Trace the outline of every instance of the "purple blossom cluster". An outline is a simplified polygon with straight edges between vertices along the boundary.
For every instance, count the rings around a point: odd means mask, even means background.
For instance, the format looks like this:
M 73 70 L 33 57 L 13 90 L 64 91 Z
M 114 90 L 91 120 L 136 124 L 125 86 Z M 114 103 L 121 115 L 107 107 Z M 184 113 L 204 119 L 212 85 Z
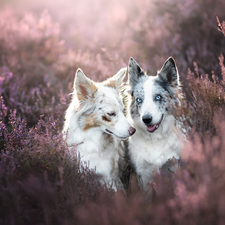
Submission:
M 0 19 L 0 173 L 0 224 L 64 224 L 139 224 L 225 224 L 225 164 L 225 116 L 225 68 L 224 64 L 225 30 L 225 20 L 223 2 L 218 0 L 195 1 L 173 0 L 159 0 L 155 1 L 141 0 L 130 1 L 126 0 L 118 1 L 91 0 L 77 1 L 68 0 L 46 1 L 31 2 L 26 1 L 26 6 L 7 7 L 1 2 Z M 91 78 L 96 81 L 102 81 L 127 64 L 129 57 L 133 56 L 153 76 L 166 59 L 171 55 L 176 59 L 186 97 L 179 109 L 175 110 L 175 116 L 184 115 L 186 119 L 184 122 L 189 132 L 189 143 L 184 146 L 180 170 L 166 178 L 161 174 L 155 174 L 155 180 L 152 185 L 153 191 L 152 201 L 148 202 L 139 188 L 133 170 L 128 166 L 124 176 L 125 192 L 116 192 L 101 185 L 96 181 L 94 172 L 86 168 L 79 170 L 79 160 L 71 157 L 61 133 L 64 120 L 64 115 L 69 103 L 76 69 L 80 67 Z M 49 10 L 43 12 L 41 5 Z

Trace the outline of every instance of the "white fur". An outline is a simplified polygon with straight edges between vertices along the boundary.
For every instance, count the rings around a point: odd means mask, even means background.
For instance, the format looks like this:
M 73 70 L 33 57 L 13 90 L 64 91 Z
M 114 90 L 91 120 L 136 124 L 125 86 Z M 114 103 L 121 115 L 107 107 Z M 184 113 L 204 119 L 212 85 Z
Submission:
M 179 131 L 176 126 L 174 116 L 169 115 L 164 118 L 159 127 L 153 134 L 149 134 L 148 131 L 144 130 L 142 126 L 134 121 L 129 117 L 131 124 L 136 128 L 136 132 L 133 136 L 129 138 L 129 148 L 130 156 L 137 173 L 140 177 L 143 183 L 144 190 L 148 190 L 149 186 L 148 186 L 154 179 L 152 172 L 156 169 L 159 173 L 159 170 L 168 160 L 174 158 L 179 160 L 182 146 L 182 142 L 179 141 L 179 135 L 180 137 Z M 172 167 L 171 170 L 175 170 Z
M 73 94 L 73 98 L 66 113 L 64 127 L 63 131 L 64 137 L 67 141 L 67 143 L 71 150 L 76 146 L 76 154 L 80 156 L 81 160 L 81 165 L 87 165 L 90 169 L 95 170 L 96 174 L 100 176 L 101 183 L 113 188 L 116 190 L 117 187 L 122 188 L 122 184 L 119 177 L 120 173 L 120 163 L 123 159 L 124 153 L 124 144 L 122 140 L 130 136 L 129 129 L 131 126 L 123 114 L 124 107 L 119 95 L 119 90 L 122 80 L 124 77 L 126 70 L 120 70 L 113 78 L 117 80 L 115 88 L 109 87 L 101 83 L 95 83 L 87 79 L 83 81 L 82 80 L 85 76 L 80 79 L 78 70 L 75 81 L 75 89 Z M 93 98 L 88 98 L 82 102 L 79 100 L 76 88 L 76 83 L 80 83 L 88 81 L 90 85 L 94 84 L 97 88 Z M 87 123 L 87 117 L 94 114 L 94 119 L 99 125 L 86 129 L 84 128 Z M 91 106 L 94 111 L 86 116 L 82 116 Z M 111 121 L 111 123 L 103 120 L 103 116 L 107 116 Z M 113 113 L 117 115 L 109 117 L 107 113 Z M 113 133 L 113 134 L 107 132 L 106 129 Z
M 143 84 L 143 92 L 141 89 L 141 93 L 144 93 L 144 97 L 138 112 L 141 115 L 133 115 L 132 117 L 131 112 L 130 113 L 132 97 L 130 98 L 128 114 L 128 118 L 132 125 L 136 128 L 136 132 L 133 136 L 129 138 L 129 151 L 130 157 L 139 179 L 140 186 L 147 192 L 150 188 L 149 184 L 150 184 L 154 181 L 153 172 L 162 170 L 166 174 L 170 171 L 174 171 L 178 167 L 178 163 L 174 165 L 174 162 L 170 164 L 169 160 L 175 159 L 178 161 L 180 157 L 183 142 L 182 138 L 184 137 L 180 130 L 180 124 L 168 110 L 164 109 L 159 110 L 159 107 L 153 99 L 155 95 L 159 93 L 166 99 L 166 94 L 160 89 L 159 85 L 155 85 L 156 76 L 148 76 L 144 75 L 144 83 L 142 78 L 138 80 L 136 85 L 139 87 L 141 81 Z M 152 115 L 152 124 L 157 124 L 163 116 L 163 118 L 158 128 L 152 133 L 148 132 L 145 124 L 142 119 L 146 115 Z M 134 79 L 131 76 L 136 73 L 135 66 L 140 66 L 131 58 L 129 69 L 134 71 L 130 71 L 130 80 Z M 139 72 L 145 74 L 140 68 Z M 178 79 L 180 78 L 177 72 Z M 130 81 L 131 87 L 133 85 Z M 177 88 L 179 88 L 178 84 Z

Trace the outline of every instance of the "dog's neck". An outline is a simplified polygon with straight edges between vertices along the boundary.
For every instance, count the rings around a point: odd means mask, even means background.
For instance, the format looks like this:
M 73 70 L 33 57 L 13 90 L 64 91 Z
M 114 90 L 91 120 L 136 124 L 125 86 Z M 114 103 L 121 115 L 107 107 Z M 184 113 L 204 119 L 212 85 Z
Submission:
M 89 129 L 91 130 L 87 131 L 80 130 L 80 132 L 77 132 L 76 137 L 76 143 L 73 143 L 77 146 L 78 150 L 81 148 L 94 149 L 96 150 L 94 151 L 105 151 L 110 144 L 115 144 L 115 137 L 102 131 L 98 129 L 97 128 L 94 132 L 91 129 L 96 129 L 94 128 Z

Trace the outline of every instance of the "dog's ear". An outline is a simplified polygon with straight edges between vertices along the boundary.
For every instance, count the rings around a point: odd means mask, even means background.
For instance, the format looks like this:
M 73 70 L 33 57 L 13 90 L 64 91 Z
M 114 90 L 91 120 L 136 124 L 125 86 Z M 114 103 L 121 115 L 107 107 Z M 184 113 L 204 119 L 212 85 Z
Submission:
M 164 64 L 159 72 L 158 71 L 158 76 L 164 81 L 165 81 L 174 86 L 177 86 L 179 83 L 179 76 L 175 61 L 172 57 L 169 57 Z
M 94 96 L 97 90 L 97 88 L 94 84 L 90 79 L 86 77 L 81 69 L 78 69 L 75 75 L 74 88 L 77 94 L 78 99 L 83 101 L 85 100 L 94 98 Z
M 130 57 L 128 65 L 128 82 L 132 87 L 135 86 L 135 85 L 141 77 L 146 76 L 144 72 L 137 62 L 131 57 Z
M 127 73 L 127 68 L 123 68 L 119 70 L 115 75 L 103 82 L 103 85 L 106 86 L 114 88 L 119 90 L 121 86 L 122 82 L 123 84 L 123 79 L 124 79 Z

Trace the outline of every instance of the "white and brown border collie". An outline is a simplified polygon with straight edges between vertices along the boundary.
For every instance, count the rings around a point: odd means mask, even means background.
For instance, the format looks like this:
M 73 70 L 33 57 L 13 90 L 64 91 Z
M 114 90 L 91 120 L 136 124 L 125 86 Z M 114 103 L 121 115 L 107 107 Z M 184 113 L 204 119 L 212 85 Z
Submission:
M 122 184 L 120 180 L 120 172 L 124 154 L 124 146 L 123 139 L 126 139 L 135 133 L 135 130 L 127 120 L 123 114 L 124 106 L 120 94 L 120 90 L 122 83 L 127 71 L 127 67 L 119 71 L 116 75 L 101 83 L 96 83 L 86 77 L 81 69 L 78 69 L 75 76 L 73 98 L 66 112 L 63 133 L 68 145 L 70 149 L 74 149 L 73 146 L 76 146 L 76 152 L 80 157 L 81 163 L 88 165 L 89 168 L 95 170 L 96 174 L 100 176 L 100 182 L 107 185 L 107 187 L 111 187 L 115 190 L 122 187 Z

